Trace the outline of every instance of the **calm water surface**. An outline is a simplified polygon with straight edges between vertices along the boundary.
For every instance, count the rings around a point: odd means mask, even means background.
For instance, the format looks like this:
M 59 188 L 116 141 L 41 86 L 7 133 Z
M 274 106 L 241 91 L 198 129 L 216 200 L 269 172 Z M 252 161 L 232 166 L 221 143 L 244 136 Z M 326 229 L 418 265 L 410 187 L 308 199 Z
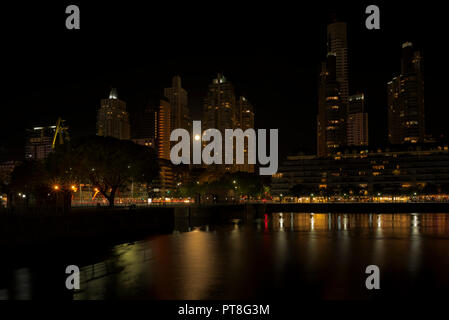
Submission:
M 244 299 L 249 298 L 304 299 L 402 299 L 407 298 L 442 299 L 449 298 L 449 214 L 336 214 L 276 213 L 251 222 L 231 221 L 227 224 L 216 226 L 204 225 L 195 227 L 183 226 L 171 234 L 153 236 L 140 241 L 118 245 L 110 248 L 81 250 L 68 253 L 61 249 L 39 259 L 39 252 L 35 252 L 19 266 L 3 268 L 0 278 L 0 299 L 55 298 L 78 299 Z M 69 264 L 77 264 L 81 270 L 81 289 L 74 294 L 65 289 L 64 267 Z M 365 268 L 372 264 L 379 266 L 381 273 L 380 283 L 381 289 L 369 291 L 365 287 Z

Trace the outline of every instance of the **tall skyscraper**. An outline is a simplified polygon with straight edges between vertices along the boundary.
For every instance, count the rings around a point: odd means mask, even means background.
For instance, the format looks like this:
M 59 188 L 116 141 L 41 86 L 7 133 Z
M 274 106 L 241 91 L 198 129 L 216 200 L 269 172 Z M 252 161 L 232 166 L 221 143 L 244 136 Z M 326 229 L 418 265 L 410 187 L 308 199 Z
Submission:
M 216 79 L 209 85 L 209 89 L 204 104 L 202 125 L 204 130 L 212 128 L 215 128 L 221 131 L 224 136 L 225 129 L 231 129 L 235 128 L 237 120 L 236 117 L 236 101 L 234 87 L 222 74 L 218 74 Z
M 172 87 L 164 89 L 164 94 L 171 106 L 171 126 L 172 130 L 179 128 L 182 128 L 191 131 L 191 126 L 188 105 L 188 100 L 187 91 L 181 87 L 181 77 L 177 75 L 173 77 L 172 82 Z
M 209 90 L 204 102 L 202 129 L 205 130 L 214 128 L 219 130 L 224 137 L 226 129 L 233 129 L 240 128 L 244 131 L 250 128 L 254 128 L 254 110 L 247 98 L 242 96 L 237 99 L 235 93 L 234 86 L 222 74 L 218 74 L 216 79 L 209 85 Z M 245 138 L 244 147 L 244 154 L 245 164 L 235 165 L 235 160 L 236 150 L 234 149 L 234 165 L 220 166 L 213 170 L 224 170 L 230 172 L 242 171 L 249 172 L 254 172 L 254 164 L 248 164 L 247 156 L 248 152 L 248 144 Z M 235 149 L 236 144 L 233 145 Z
M 327 49 L 328 53 L 334 54 L 336 58 L 336 81 L 339 83 L 341 100 L 344 105 L 347 105 L 348 101 L 349 84 L 348 77 L 348 60 L 347 37 L 347 28 L 346 23 L 342 22 L 335 22 L 327 26 Z
M 425 117 L 424 94 L 424 87 L 422 61 L 422 57 L 419 51 L 414 51 L 412 43 L 407 42 L 402 45 L 401 75 L 393 78 L 387 85 L 388 95 L 388 136 L 390 144 L 415 143 L 419 143 L 424 142 L 425 134 Z
M 322 62 L 319 80 L 319 93 L 317 125 L 317 153 L 319 157 L 325 157 L 333 154 L 336 149 L 346 145 L 348 139 L 347 134 L 348 106 L 348 94 L 349 90 L 348 71 L 347 27 L 346 23 L 342 22 L 333 22 L 327 26 L 327 55 L 326 62 Z
M 135 143 L 146 146 L 152 147 L 156 150 L 156 143 L 158 135 L 158 114 L 159 106 L 155 107 L 148 105 L 145 109 L 137 114 L 137 117 L 133 126 L 134 132 L 132 139 Z
M 158 158 L 164 159 L 166 160 L 170 160 L 170 145 L 171 123 L 171 108 L 170 103 L 166 101 L 161 99 L 158 113 L 157 138 L 157 150 Z
M 118 98 L 117 91 L 114 87 L 111 91 L 108 99 L 101 99 L 101 106 L 98 111 L 97 120 L 97 135 L 102 136 L 107 136 L 114 137 L 118 139 L 125 140 L 130 139 L 130 128 L 129 115 L 126 109 L 126 103 Z
M 317 151 L 319 157 L 325 157 L 331 155 L 338 148 L 346 144 L 346 107 L 342 101 L 340 89 L 340 84 L 337 80 L 336 71 L 336 55 L 333 53 L 328 53 L 326 62 L 322 63 L 319 81 L 318 100 L 317 133 Z
M 364 146 L 368 145 L 368 115 L 364 109 L 364 94 L 359 93 L 354 95 L 349 96 L 348 102 L 348 106 L 347 131 L 347 146 Z

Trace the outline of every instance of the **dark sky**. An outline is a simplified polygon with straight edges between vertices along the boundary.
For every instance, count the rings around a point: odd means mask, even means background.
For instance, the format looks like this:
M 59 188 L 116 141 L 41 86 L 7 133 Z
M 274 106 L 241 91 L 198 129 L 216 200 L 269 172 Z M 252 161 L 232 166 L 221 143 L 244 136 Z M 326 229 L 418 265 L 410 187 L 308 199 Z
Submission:
M 158 99 L 164 87 L 169 86 L 173 75 L 179 73 L 188 92 L 193 119 L 200 119 L 202 98 L 217 72 L 222 72 L 255 106 L 257 128 L 279 128 L 281 156 L 300 150 L 315 153 L 317 100 L 317 73 L 320 62 L 325 56 L 325 29 L 333 12 L 339 20 L 348 22 L 349 71 L 350 93 L 364 91 L 369 115 L 370 143 L 378 145 L 386 142 L 387 107 L 386 102 L 386 83 L 400 71 L 400 50 L 402 41 L 411 41 L 423 52 L 425 63 L 426 102 L 428 131 L 435 136 L 449 133 L 445 116 L 447 84 L 440 79 L 448 76 L 445 17 L 437 2 L 386 1 L 278 2 L 236 2 L 232 1 L 184 2 L 128 1 L 121 3 L 89 1 L 46 3 L 34 1 L 2 7 L 1 25 L 2 35 L 1 77 L 0 148 L 10 156 L 22 154 L 24 129 L 28 127 L 55 124 L 59 115 L 70 125 L 72 137 L 95 133 L 96 114 L 101 98 L 107 97 L 110 87 L 117 87 L 120 98 L 126 101 L 131 113 Z M 81 30 L 65 30 L 65 6 L 78 3 L 81 13 Z M 381 30 L 366 30 L 364 9 L 370 4 L 379 5 L 381 15 Z

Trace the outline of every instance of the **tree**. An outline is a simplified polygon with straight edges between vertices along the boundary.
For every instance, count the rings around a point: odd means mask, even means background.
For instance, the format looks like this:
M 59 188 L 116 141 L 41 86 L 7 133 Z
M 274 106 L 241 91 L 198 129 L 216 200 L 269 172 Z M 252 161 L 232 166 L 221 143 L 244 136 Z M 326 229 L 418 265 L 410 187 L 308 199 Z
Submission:
M 108 201 L 110 207 L 113 207 L 116 193 L 119 189 L 124 187 L 132 181 L 150 184 L 159 175 L 159 167 L 156 156 L 155 151 L 151 148 L 139 145 L 127 140 L 121 140 L 110 137 L 103 137 L 95 136 L 84 139 L 76 148 L 77 172 L 80 178 L 88 179 L 93 186 L 97 187 L 99 191 Z
M 11 174 L 11 181 L 7 188 L 8 194 L 8 206 L 14 203 L 15 196 L 20 195 L 25 203 L 25 207 L 28 207 L 32 198 L 37 202 L 45 201 L 44 200 L 48 190 L 46 183 L 47 179 L 47 175 L 41 162 L 31 160 L 27 160 L 16 166 Z
M 76 155 L 76 151 L 71 143 L 59 145 L 54 152 L 50 153 L 44 163 L 45 169 L 47 173 L 48 185 L 53 189 L 52 192 L 56 195 L 57 201 L 61 198 L 64 212 L 70 211 L 72 197 L 72 193 L 76 187 L 80 183 L 79 160 Z

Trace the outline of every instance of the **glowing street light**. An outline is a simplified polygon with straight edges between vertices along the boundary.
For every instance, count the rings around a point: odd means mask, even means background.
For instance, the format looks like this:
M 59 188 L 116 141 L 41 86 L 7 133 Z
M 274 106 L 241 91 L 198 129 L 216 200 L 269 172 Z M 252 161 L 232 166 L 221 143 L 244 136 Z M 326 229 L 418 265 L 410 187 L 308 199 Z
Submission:
M 55 190 L 59 190 L 59 186 L 57 185 L 56 185 L 52 188 Z

